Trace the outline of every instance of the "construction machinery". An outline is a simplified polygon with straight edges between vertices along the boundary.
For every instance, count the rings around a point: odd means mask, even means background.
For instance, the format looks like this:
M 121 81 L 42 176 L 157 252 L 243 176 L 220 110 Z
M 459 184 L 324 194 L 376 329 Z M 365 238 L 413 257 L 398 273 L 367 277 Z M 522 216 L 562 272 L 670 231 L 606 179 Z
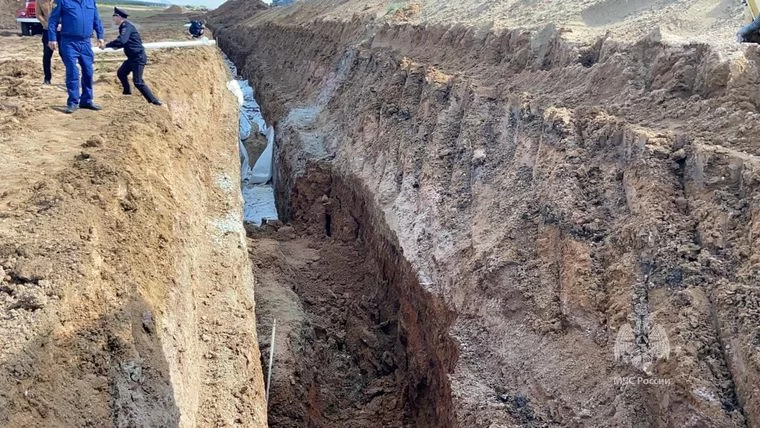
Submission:
M 20 24 L 20 34 L 23 36 L 31 36 L 42 33 L 43 28 L 36 16 L 36 0 L 26 0 L 23 8 L 20 8 L 16 13 L 16 22 Z

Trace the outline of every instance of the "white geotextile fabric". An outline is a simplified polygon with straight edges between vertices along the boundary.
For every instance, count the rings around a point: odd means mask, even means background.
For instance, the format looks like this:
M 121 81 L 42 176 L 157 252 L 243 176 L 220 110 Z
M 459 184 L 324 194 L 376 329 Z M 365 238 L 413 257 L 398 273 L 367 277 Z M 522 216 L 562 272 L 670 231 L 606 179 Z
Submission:
M 255 99 L 253 89 L 246 80 L 235 79 L 228 82 L 227 87 L 237 98 L 240 109 L 239 127 L 240 135 L 239 147 L 241 159 L 241 190 L 244 201 L 244 222 L 261 225 L 263 219 L 272 220 L 278 219 L 273 186 L 265 184 L 271 181 L 273 172 L 274 129 L 267 127 L 259 106 Z M 252 167 L 243 141 L 251 136 L 253 129 L 254 123 L 259 132 L 267 137 L 267 146 Z M 237 71 L 230 62 L 230 69 L 235 75 Z

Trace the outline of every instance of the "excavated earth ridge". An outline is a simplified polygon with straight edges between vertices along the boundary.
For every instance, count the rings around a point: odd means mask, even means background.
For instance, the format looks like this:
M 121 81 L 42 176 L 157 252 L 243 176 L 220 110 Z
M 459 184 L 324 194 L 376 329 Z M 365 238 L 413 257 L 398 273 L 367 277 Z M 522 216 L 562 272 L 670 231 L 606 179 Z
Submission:
M 267 14 L 245 16 L 232 23 L 223 8 L 209 19 L 221 47 L 256 88 L 266 118 L 277 126 L 277 190 L 280 214 L 303 231 L 358 241 L 381 266 L 394 265 L 391 301 L 400 303 L 398 336 L 406 343 L 394 353 L 408 358 L 409 382 L 399 387 L 399 407 L 416 408 L 404 421 L 415 426 L 544 426 L 548 425 L 633 426 L 753 426 L 760 423 L 760 292 L 758 288 L 760 211 L 757 145 L 758 49 L 730 59 L 706 45 L 665 46 L 656 34 L 632 44 L 604 38 L 589 46 L 570 45 L 550 26 L 540 31 L 481 31 L 464 26 L 385 25 L 366 19 L 280 23 Z M 643 318 L 652 319 L 668 335 L 669 355 L 643 372 L 614 357 L 615 338 L 624 326 Z M 630 384 L 614 381 L 629 376 L 657 380 Z
M 254 312 L 253 278 L 241 215 L 240 168 L 237 140 L 238 113 L 233 95 L 225 87 L 228 72 L 216 47 L 205 47 L 189 52 L 172 50 L 151 52 L 150 83 L 165 105 L 148 107 L 141 98 L 124 97 L 114 78 L 121 60 L 96 62 L 95 92 L 105 108 L 98 112 L 82 110 L 68 116 L 60 111 L 66 93 L 53 86 L 41 86 L 42 72 L 39 66 L 39 40 L 0 34 L 0 157 L 3 167 L 0 199 L 0 427 L 123 427 L 266 426 L 266 407 Z M 142 30 L 150 39 L 177 38 L 185 18 L 180 15 L 170 19 L 160 16 Z M 57 58 L 54 62 L 55 84 L 60 84 L 64 68 Z

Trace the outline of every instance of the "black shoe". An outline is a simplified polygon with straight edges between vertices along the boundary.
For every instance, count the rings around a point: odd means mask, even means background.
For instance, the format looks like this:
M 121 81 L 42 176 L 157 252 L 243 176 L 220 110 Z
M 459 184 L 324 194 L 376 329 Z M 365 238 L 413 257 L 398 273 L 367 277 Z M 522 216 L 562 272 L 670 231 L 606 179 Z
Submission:
M 128 96 L 132 94 L 131 92 L 127 91 L 123 91 L 123 93 L 122 94 L 126 96 Z
M 101 110 L 101 108 L 99 105 L 92 103 L 88 103 L 90 104 L 80 104 L 79 107 L 83 109 L 85 109 L 97 111 Z
M 74 104 L 72 105 L 68 105 L 64 112 L 67 114 L 71 114 L 76 111 L 79 107 L 78 105 Z
M 51 85 L 51 80 L 47 79 L 45 81 L 44 79 L 43 85 Z
M 157 106 L 161 106 L 162 105 L 161 101 L 157 100 L 153 100 L 155 101 L 150 101 L 150 103 Z

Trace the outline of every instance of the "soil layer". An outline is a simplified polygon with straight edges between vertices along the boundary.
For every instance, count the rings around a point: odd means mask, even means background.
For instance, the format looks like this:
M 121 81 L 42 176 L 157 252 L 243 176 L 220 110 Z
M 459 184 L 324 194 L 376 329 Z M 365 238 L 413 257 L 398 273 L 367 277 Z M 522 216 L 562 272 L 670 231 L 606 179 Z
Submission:
M 457 356 L 454 344 L 445 333 L 453 319 L 441 303 L 421 287 L 415 273 L 399 252 L 399 246 L 380 232 L 388 229 L 368 211 L 363 189 L 330 174 L 329 170 L 315 166 L 297 184 L 299 196 L 293 200 L 296 215 L 292 226 L 281 227 L 275 232 L 253 232 L 250 248 L 257 280 L 257 312 L 263 356 L 269 347 L 272 319 L 277 317 L 276 361 L 270 406 L 271 426 L 427 426 L 434 427 L 451 425 L 453 418 L 447 373 L 452 369 Z
M 151 106 L 138 95 L 123 97 L 115 74 L 123 56 L 96 56 L 95 97 L 104 110 L 63 114 L 66 93 L 61 84 L 65 76 L 58 56 L 54 57 L 53 86 L 42 86 L 41 47 L 38 37 L 0 36 L 0 163 L 3 167 L 0 195 L 0 378 L 0 426 L 38 426 L 117 427 L 136 426 L 266 426 L 266 417 L 253 310 L 253 284 L 242 223 L 237 144 L 237 111 L 234 98 L 225 87 L 228 73 L 217 49 L 151 52 L 145 78 L 165 106 Z M 145 41 L 182 37 L 184 16 L 167 15 L 139 22 Z M 106 37 L 117 36 L 111 28 Z
M 439 314 L 455 314 L 445 334 L 458 348 L 442 391 L 451 391 L 452 419 L 441 423 L 459 426 L 567 425 L 618 426 L 753 426 L 760 423 L 760 366 L 757 327 L 760 323 L 758 229 L 758 124 L 755 103 L 760 56 L 754 47 L 740 49 L 738 56 L 727 57 L 721 47 L 704 44 L 671 45 L 657 32 L 638 40 L 621 41 L 604 36 L 584 46 L 568 42 L 561 30 L 550 26 L 534 32 L 471 27 L 450 21 L 433 25 L 378 20 L 369 13 L 341 19 L 335 15 L 346 2 L 316 1 L 214 23 L 221 46 L 255 87 L 268 121 L 277 123 L 277 188 L 282 216 L 323 228 L 328 215 L 331 233 L 353 229 L 352 223 L 335 223 L 328 192 L 324 203 L 302 203 L 305 194 L 317 194 L 298 183 L 316 163 L 327 163 L 333 180 L 356 183 L 376 234 L 394 243 L 424 290 L 445 306 Z M 616 357 L 630 331 L 638 352 L 649 352 L 650 362 Z M 603 10 L 594 8 L 589 20 L 601 20 Z M 639 377 L 648 381 L 630 384 L 622 380 Z M 308 14 L 320 8 L 323 20 Z M 352 221 L 368 222 L 355 212 Z M 660 347 L 667 336 L 667 357 Z

